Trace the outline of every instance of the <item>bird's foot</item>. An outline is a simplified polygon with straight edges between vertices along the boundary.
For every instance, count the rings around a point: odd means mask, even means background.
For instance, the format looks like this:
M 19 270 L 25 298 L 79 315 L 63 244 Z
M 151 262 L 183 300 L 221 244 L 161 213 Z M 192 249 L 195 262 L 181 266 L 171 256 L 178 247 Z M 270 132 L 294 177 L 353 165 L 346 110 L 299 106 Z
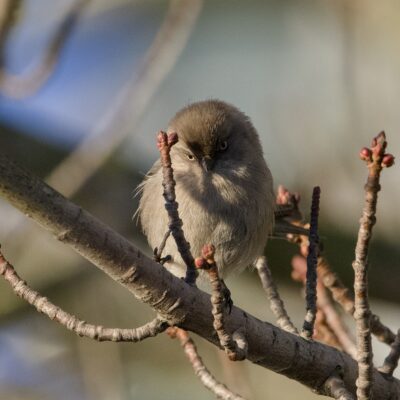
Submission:
M 159 254 L 158 248 L 156 247 L 153 252 L 153 259 L 157 262 L 163 265 L 167 262 L 172 260 L 172 256 L 171 255 L 167 255 L 163 257 Z

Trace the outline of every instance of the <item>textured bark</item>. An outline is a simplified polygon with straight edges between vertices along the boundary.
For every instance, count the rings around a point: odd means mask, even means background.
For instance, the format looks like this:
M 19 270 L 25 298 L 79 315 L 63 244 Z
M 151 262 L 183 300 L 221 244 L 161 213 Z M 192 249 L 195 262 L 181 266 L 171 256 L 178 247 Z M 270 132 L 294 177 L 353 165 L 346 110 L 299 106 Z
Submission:
M 158 264 L 135 248 L 130 242 L 82 209 L 68 200 L 38 179 L 10 162 L 6 157 L 0 155 L 0 195 L 4 197 L 12 204 L 52 233 L 59 240 L 68 245 L 133 293 L 139 300 L 149 305 L 170 323 L 194 332 L 218 346 L 218 339 L 213 328 L 213 320 L 209 295 L 175 277 Z M 243 327 L 248 345 L 247 359 L 256 364 L 291 378 L 321 393 L 325 392 L 324 383 L 337 367 L 342 368 L 345 387 L 354 395 L 357 375 L 357 364 L 351 357 L 335 349 L 323 344 L 298 337 L 268 323 L 259 320 L 237 307 L 233 307 L 230 317 L 226 320 L 226 329 L 232 333 Z M 373 375 L 374 383 L 372 394 L 374 400 L 387 399 L 400 399 L 400 381 L 394 378 L 387 379 L 374 369 Z

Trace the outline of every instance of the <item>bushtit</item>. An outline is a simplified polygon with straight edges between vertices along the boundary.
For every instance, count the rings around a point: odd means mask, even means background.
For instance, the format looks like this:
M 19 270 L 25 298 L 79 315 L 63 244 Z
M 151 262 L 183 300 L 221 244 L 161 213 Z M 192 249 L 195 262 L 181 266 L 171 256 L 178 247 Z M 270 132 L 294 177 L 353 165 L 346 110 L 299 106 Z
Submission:
M 191 104 L 179 111 L 169 123 L 168 132 L 178 133 L 179 142 L 171 148 L 171 157 L 176 185 L 176 197 L 186 239 L 190 243 L 193 257 L 200 256 L 202 247 L 206 244 L 213 244 L 216 249 L 215 257 L 221 277 L 225 277 L 233 271 L 240 271 L 254 263 L 255 259 L 262 253 L 273 224 L 274 212 L 274 198 L 272 177 L 264 159 L 258 134 L 247 116 L 235 107 L 222 101 L 210 100 Z M 156 161 L 139 187 L 141 194 L 138 212 L 143 230 L 152 248 L 159 246 L 168 228 L 168 220 L 162 193 L 162 173 L 160 162 Z M 184 276 L 185 266 L 178 252 L 173 238 L 169 236 L 164 251 L 173 258 L 164 265 L 177 276 Z

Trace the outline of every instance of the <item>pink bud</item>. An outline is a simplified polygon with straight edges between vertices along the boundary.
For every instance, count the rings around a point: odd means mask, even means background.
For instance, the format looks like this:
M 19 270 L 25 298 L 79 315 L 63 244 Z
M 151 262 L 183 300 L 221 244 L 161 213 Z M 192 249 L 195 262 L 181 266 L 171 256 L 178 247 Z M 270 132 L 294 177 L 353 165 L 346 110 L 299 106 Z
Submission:
M 365 147 L 363 148 L 362 148 L 359 154 L 360 158 L 365 161 L 369 161 L 371 158 L 371 150 Z
M 215 247 L 211 244 L 205 244 L 202 249 L 202 253 L 203 257 L 207 260 L 213 257 L 215 252 Z
M 173 146 L 174 144 L 178 142 L 178 136 L 176 132 L 173 132 L 168 134 L 168 144 L 169 146 Z
M 206 266 L 206 261 L 201 257 L 195 259 L 195 265 L 197 269 L 204 269 Z
M 167 136 L 165 132 L 161 131 L 160 131 L 157 136 L 157 146 L 159 150 L 160 150 L 167 145 Z
M 394 163 L 394 161 L 395 157 L 391 154 L 385 154 L 382 160 L 382 167 L 391 167 Z

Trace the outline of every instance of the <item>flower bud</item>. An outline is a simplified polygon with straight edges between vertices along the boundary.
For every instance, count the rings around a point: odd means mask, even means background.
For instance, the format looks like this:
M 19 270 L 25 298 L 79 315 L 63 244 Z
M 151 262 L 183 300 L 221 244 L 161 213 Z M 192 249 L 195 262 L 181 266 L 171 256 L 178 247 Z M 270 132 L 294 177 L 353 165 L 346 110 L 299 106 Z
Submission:
M 360 158 L 365 161 L 370 161 L 371 157 L 371 150 L 365 147 L 363 148 L 362 148 L 359 154 Z
M 178 142 L 178 136 L 176 132 L 173 132 L 168 134 L 168 145 L 171 146 Z
M 394 161 L 395 157 L 391 154 L 385 154 L 382 160 L 382 167 L 391 167 L 394 163 Z

